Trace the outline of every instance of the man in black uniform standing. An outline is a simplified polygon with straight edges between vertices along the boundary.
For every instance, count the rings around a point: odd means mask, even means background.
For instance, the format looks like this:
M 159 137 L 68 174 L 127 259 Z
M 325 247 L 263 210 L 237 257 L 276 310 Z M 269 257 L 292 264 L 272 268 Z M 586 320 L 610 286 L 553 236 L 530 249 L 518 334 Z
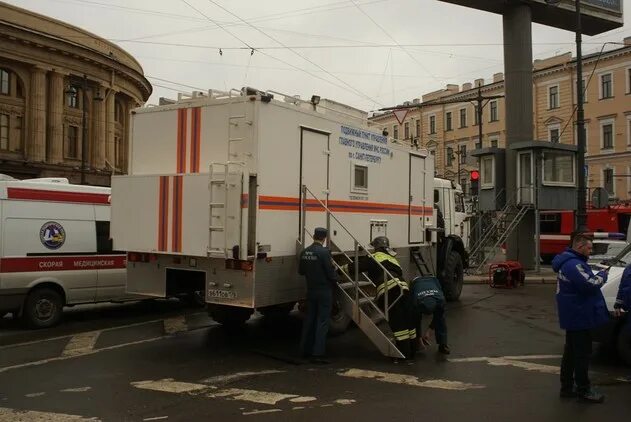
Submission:
M 329 249 L 323 246 L 328 234 L 326 228 L 316 228 L 313 237 L 314 241 L 312 245 L 304 249 L 300 256 L 299 269 L 299 274 L 305 276 L 307 284 L 307 314 L 304 322 L 301 345 L 303 356 L 318 364 L 326 364 L 330 362 L 325 358 L 325 347 L 332 307 L 332 289 L 337 280 L 337 275 L 335 271 Z

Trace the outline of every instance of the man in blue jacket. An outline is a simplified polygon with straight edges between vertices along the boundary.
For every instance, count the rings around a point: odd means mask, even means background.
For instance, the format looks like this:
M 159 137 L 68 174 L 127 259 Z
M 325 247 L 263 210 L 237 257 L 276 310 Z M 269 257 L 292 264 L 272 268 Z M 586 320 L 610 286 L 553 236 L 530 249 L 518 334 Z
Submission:
M 614 312 L 616 317 L 621 317 L 623 313 L 631 311 L 631 264 L 625 268 L 620 283 L 619 288 L 614 306 Z
M 593 246 L 590 238 L 582 234 L 577 234 L 573 239 L 571 247 L 555 257 L 552 263 L 553 270 L 558 273 L 558 280 L 556 297 L 560 324 L 561 328 L 566 331 L 566 338 L 561 368 L 561 388 L 560 395 L 565 398 L 574 397 L 583 402 L 600 403 L 604 402 L 604 396 L 594 391 L 591 386 L 588 374 L 592 347 L 591 329 L 603 324 L 609 320 L 609 314 L 601 290 L 602 285 L 606 283 L 607 275 L 606 270 L 594 275 L 587 261 Z

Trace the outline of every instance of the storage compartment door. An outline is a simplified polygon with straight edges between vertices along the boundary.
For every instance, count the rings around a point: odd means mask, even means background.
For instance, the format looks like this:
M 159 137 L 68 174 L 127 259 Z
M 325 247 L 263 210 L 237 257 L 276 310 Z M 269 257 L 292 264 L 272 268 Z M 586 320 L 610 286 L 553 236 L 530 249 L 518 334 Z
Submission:
M 325 211 L 315 198 L 328 206 L 329 186 L 328 174 L 329 160 L 329 134 L 311 129 L 301 128 L 301 171 L 300 186 L 305 185 L 309 191 L 306 196 L 306 209 L 304 226 L 308 234 L 313 234 L 315 227 L 323 227 L 328 228 L 327 215 Z M 305 235 L 305 244 L 311 244 L 311 236 Z
M 432 205 L 427 203 L 427 196 L 425 178 L 427 177 L 426 170 L 426 165 L 425 158 L 410 153 L 409 173 L 409 243 L 422 243 L 424 239 L 425 227 L 425 211 L 431 209 Z

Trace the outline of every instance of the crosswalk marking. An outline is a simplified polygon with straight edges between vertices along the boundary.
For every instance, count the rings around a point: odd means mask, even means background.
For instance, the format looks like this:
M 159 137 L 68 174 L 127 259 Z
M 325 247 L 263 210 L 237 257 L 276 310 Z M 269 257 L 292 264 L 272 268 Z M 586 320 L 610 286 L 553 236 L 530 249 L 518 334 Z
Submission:
M 0 407 L 0 420 L 15 422 L 95 422 L 100 421 L 100 419 L 94 418 L 86 418 L 82 416 L 66 414 L 46 412 L 13 409 Z
M 409 375 L 375 371 L 353 368 L 338 372 L 339 376 L 362 379 L 372 379 L 383 382 L 419 387 L 439 389 L 450 390 L 465 390 L 485 388 L 485 386 L 481 385 L 462 382 L 438 379 L 419 380 L 417 377 Z
M 82 355 L 88 353 L 92 351 L 101 332 L 99 331 L 91 331 L 72 336 L 63 351 L 61 357 L 72 357 Z
M 178 316 L 166 319 L 163 321 L 165 334 L 169 335 L 174 334 L 180 332 L 188 331 L 188 326 L 184 315 L 180 315 Z
M 205 384 L 200 384 L 175 381 L 171 378 L 166 379 L 156 380 L 151 380 L 132 382 L 131 385 L 137 388 L 149 390 L 173 393 L 191 393 L 214 388 Z
M 207 397 L 212 398 L 223 398 L 241 401 L 245 401 L 259 404 L 274 405 L 281 401 L 301 397 L 294 394 L 288 394 L 275 392 L 254 390 L 248 389 L 230 388 L 208 394 Z M 314 397 L 310 397 L 309 399 L 318 400 Z

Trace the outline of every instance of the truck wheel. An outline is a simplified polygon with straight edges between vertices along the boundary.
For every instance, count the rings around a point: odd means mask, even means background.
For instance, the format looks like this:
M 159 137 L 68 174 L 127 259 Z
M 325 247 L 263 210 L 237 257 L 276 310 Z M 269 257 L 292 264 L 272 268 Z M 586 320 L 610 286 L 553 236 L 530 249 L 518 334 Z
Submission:
M 339 335 L 345 333 L 348 329 L 350 325 L 352 320 L 350 316 L 345 312 L 343 304 L 338 292 L 333 292 L 333 303 L 330 321 L 329 330 L 330 335 Z
M 248 308 L 242 308 L 220 305 L 208 305 L 208 314 L 217 322 L 228 327 L 239 327 L 245 324 L 249 319 L 253 312 L 253 310 Z
M 461 295 L 463 284 L 464 269 L 461 255 L 455 251 L 451 251 L 445 261 L 445 265 L 443 271 L 443 277 L 441 282 L 445 295 L 447 301 L 457 301 Z
M 47 328 L 58 324 L 61 319 L 63 310 L 63 299 L 60 293 L 53 289 L 46 287 L 41 287 L 30 292 L 25 301 L 22 317 L 26 325 L 32 328 Z
M 627 365 L 631 366 L 631 320 L 628 320 L 625 325 L 623 325 L 619 332 L 617 340 L 617 350 L 619 358 Z

